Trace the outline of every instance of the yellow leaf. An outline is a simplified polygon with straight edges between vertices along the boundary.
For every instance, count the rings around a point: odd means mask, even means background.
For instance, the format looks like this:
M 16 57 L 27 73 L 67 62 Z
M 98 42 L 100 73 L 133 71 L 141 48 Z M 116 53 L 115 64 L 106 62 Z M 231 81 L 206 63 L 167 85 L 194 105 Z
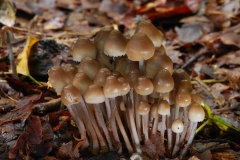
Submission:
M 27 39 L 27 41 L 23 50 L 18 56 L 17 58 L 19 62 L 17 66 L 17 73 L 22 74 L 29 77 L 32 80 L 39 85 L 42 85 L 38 82 L 30 75 L 28 67 L 28 58 L 30 54 L 31 48 L 35 43 L 39 41 L 39 39 L 35 37 L 29 35 Z

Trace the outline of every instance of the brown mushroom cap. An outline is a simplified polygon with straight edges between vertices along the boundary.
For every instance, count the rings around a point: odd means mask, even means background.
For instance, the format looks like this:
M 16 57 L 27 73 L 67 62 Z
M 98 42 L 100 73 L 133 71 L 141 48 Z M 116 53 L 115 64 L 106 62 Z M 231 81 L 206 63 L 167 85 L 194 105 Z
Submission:
M 151 58 L 146 61 L 146 71 L 147 75 L 151 78 L 153 78 L 159 70 L 160 68 L 165 69 L 167 69 L 171 74 L 173 71 L 173 63 L 171 59 L 164 53 L 158 52 L 160 51 L 155 51 L 155 54 Z
M 66 64 L 62 67 L 63 69 L 69 76 L 71 80 L 72 81 L 75 75 L 76 73 L 77 75 L 78 69 L 75 65 L 71 64 Z
M 122 77 L 119 77 L 118 80 L 122 87 L 121 95 L 126 95 L 130 90 L 130 86 L 126 79 Z
M 181 107 L 187 107 L 191 102 L 191 95 L 185 90 L 178 90 L 176 96 L 176 104 Z
M 105 41 L 103 50 L 105 54 L 111 57 L 117 57 L 122 56 L 126 54 L 126 49 L 127 41 L 126 39 L 120 31 L 116 30 L 112 30 L 109 34 L 106 40 Z
M 135 81 L 134 87 L 135 91 L 140 95 L 148 95 L 152 93 L 153 91 L 153 85 L 150 79 L 145 76 L 141 76 L 139 77 L 138 78 L 136 82 Z
M 74 76 L 72 84 L 79 90 L 81 94 L 84 94 L 87 89 L 89 85 L 93 84 L 92 80 L 84 73 L 82 72 L 77 73 L 75 76 Z
M 121 73 L 123 77 L 126 77 L 127 75 L 131 70 L 138 69 L 139 66 L 137 61 L 132 61 L 127 58 L 123 58 L 117 63 L 116 68 L 115 70 Z
M 174 80 L 175 88 L 178 88 L 179 84 L 182 80 L 189 80 L 187 81 L 191 82 L 190 76 L 188 74 L 185 70 L 181 69 L 177 69 L 176 71 L 175 69 L 172 75 L 172 76 Z
M 99 51 L 99 53 L 97 55 L 97 61 L 101 67 L 106 67 L 110 69 L 111 70 L 113 70 L 113 63 L 110 62 L 113 61 L 112 57 L 110 57 L 106 55 L 105 55 L 103 51 Z
M 169 103 L 165 100 L 161 100 L 158 105 L 158 114 L 163 115 L 170 115 L 170 107 Z
M 173 122 L 171 127 L 173 132 L 176 133 L 182 133 L 184 128 L 183 122 L 179 119 L 175 119 L 177 120 L 173 120 L 175 121 Z
M 73 60 L 79 62 L 85 57 L 91 57 L 92 59 L 96 59 L 97 51 L 97 50 L 94 44 L 87 38 L 83 37 L 79 37 L 73 48 L 72 52 Z
M 190 106 L 188 114 L 188 117 L 191 122 L 199 122 L 203 121 L 205 117 L 205 113 L 204 110 L 200 104 L 196 103 L 192 103 Z
M 149 113 L 151 106 L 145 101 L 143 100 L 139 102 L 137 106 L 138 113 L 141 115 L 145 115 Z
M 192 86 L 190 81 L 186 80 L 182 80 L 179 84 L 178 86 L 178 90 L 185 90 L 190 93 L 192 90 Z
M 121 73 L 117 71 L 113 71 L 112 74 L 114 76 L 117 78 L 118 78 L 122 77 Z
M 100 70 L 100 67 L 97 61 L 89 57 L 84 57 L 86 58 L 83 58 L 81 63 L 78 66 L 78 72 L 84 72 L 92 81 L 98 71 Z
M 101 68 L 97 73 L 94 78 L 94 84 L 98 85 L 99 87 L 103 87 L 104 84 L 107 77 L 111 75 L 111 71 L 107 68 Z
M 140 71 L 137 69 L 133 69 L 135 70 L 132 70 L 128 73 L 126 78 L 129 83 L 130 87 L 133 88 L 134 88 L 134 85 L 138 78 L 139 77 L 142 75 Z
M 146 20 L 142 21 L 138 24 L 138 25 L 136 29 L 135 33 L 139 33 L 140 32 L 144 33 L 150 38 L 153 43 L 155 47 L 160 47 L 162 43 L 163 39 L 163 35 L 161 31 L 156 28 L 151 22 L 152 21 Z
M 150 112 L 150 116 L 154 118 L 155 118 L 158 113 L 158 103 L 154 103 L 151 105 Z
M 48 79 L 54 89 L 57 93 L 58 94 L 60 94 L 62 90 L 63 87 L 68 84 L 72 82 L 71 81 L 69 75 L 59 66 L 53 66 L 48 72 L 49 77 Z
M 103 49 L 105 41 L 107 38 L 109 34 L 113 29 L 112 27 L 104 27 L 106 28 L 102 28 L 97 34 L 94 39 L 94 44 L 96 47 L 98 51 L 103 51 Z
M 105 101 L 105 98 L 102 88 L 101 89 L 98 85 L 94 84 L 91 84 L 86 91 L 84 95 L 84 98 L 87 103 L 92 104 L 96 104 L 101 103 Z
M 160 69 L 155 76 L 152 81 L 153 82 L 154 90 L 157 92 L 162 93 L 171 92 L 169 91 L 173 90 L 174 86 L 174 82 L 172 76 L 168 70 L 164 69 Z
M 195 91 L 193 91 L 189 94 L 191 95 L 192 102 L 195 102 L 201 105 L 202 103 L 202 99 L 199 94 Z
M 146 34 L 142 33 L 135 33 L 128 42 L 126 48 L 126 53 L 129 59 L 133 61 L 137 61 L 146 60 L 152 57 L 154 54 L 155 49 L 153 44 L 151 40 L 150 40 Z
M 121 84 L 120 84 L 115 76 L 110 75 L 110 76 L 107 77 L 105 82 L 103 86 L 103 91 L 106 98 L 114 98 L 121 95 L 122 88 Z
M 73 86 L 72 84 L 67 84 L 69 85 L 64 86 L 61 93 L 61 99 L 64 105 L 66 105 L 66 106 L 79 103 L 81 98 L 81 94 L 78 89 Z

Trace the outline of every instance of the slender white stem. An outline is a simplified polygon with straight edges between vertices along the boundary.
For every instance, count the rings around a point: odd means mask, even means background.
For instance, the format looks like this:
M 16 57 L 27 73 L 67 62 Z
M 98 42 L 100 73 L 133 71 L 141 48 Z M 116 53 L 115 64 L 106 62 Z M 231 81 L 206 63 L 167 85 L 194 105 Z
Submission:
M 182 144 L 184 141 L 188 128 L 189 121 L 188 120 L 188 107 L 184 107 L 183 110 L 184 108 L 184 129 L 181 135 L 179 143 Z
M 175 119 L 174 120 L 178 119 L 179 117 L 179 107 L 176 103 L 175 108 L 175 112 L 174 116 L 175 114 Z
M 172 125 L 171 115 L 169 115 L 171 114 L 167 115 L 167 130 L 168 144 L 168 150 L 171 150 L 172 148 L 172 134 L 171 123 Z M 172 108 L 171 109 L 172 111 Z
M 161 116 L 157 113 L 155 117 L 154 116 L 154 120 L 152 130 L 152 134 L 157 134 L 158 125 L 160 117 Z
M 108 119 L 112 118 L 111 117 L 111 108 L 110 103 L 108 98 L 106 98 L 105 101 L 105 103 L 107 114 Z
M 166 126 L 165 123 L 166 125 L 166 115 L 162 115 L 161 129 L 161 140 L 164 145 L 164 134 Z
M 115 114 L 114 110 L 116 109 L 116 105 L 115 100 L 114 98 L 110 98 L 111 109 L 111 113 L 110 124 L 114 139 L 118 142 L 120 142 L 120 140 L 118 134 L 116 125 Z
M 179 147 L 178 148 L 179 144 L 179 137 L 180 137 L 179 133 L 176 133 L 176 137 L 175 144 L 173 149 L 172 156 L 173 158 L 175 156 L 177 152 Z

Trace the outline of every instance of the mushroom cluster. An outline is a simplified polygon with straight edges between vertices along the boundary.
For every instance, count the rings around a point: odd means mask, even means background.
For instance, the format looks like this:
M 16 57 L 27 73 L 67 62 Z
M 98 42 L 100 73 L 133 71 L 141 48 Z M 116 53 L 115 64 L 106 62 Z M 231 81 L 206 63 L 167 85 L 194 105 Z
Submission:
M 88 148 L 95 154 L 115 150 L 121 153 L 124 146 L 127 150 L 130 157 L 135 153 L 142 154 L 141 145 L 147 144 L 151 136 L 159 134 L 161 138 L 161 142 L 165 147 L 168 152 L 170 157 L 178 157 L 181 159 L 185 154 L 194 137 L 195 131 L 198 123 L 204 119 L 205 115 L 203 108 L 201 106 L 201 98 L 192 88 L 189 75 L 184 70 L 180 69 L 174 70 L 172 61 L 165 52 L 163 45 L 162 47 L 163 35 L 150 21 L 141 21 L 137 27 L 136 31 L 130 39 L 126 39 L 121 32 L 112 28 L 104 28 L 96 34 L 93 42 L 85 38 L 79 38 L 73 48 L 72 55 L 74 61 L 80 62 L 78 66 L 67 64 L 62 67 L 58 66 L 53 66 L 49 71 L 49 81 L 55 90 L 61 97 L 63 103 L 67 107 L 77 126 L 81 137 L 85 141 L 80 150 Z

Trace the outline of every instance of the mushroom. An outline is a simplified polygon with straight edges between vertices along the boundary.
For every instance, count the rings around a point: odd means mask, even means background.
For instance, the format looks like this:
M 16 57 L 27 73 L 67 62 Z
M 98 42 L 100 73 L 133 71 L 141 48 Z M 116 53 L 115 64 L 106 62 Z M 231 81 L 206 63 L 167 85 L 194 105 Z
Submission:
M 145 60 L 147 60 L 153 56 L 154 54 L 155 49 L 153 44 L 152 42 L 146 34 L 142 33 L 135 33 L 128 42 L 126 48 L 126 53 L 129 59 L 133 61 L 138 61 L 139 63 L 139 69 L 142 74 L 145 75 L 146 72 L 145 67 Z
M 66 64 L 62 67 L 65 72 L 69 75 L 71 81 L 71 83 L 74 77 L 76 73 L 77 75 L 78 70 L 76 66 L 72 64 Z
M 120 60 L 119 61 L 116 66 L 116 69 L 115 70 L 121 73 L 123 77 L 126 77 L 127 75 L 131 70 L 138 69 L 138 63 L 135 61 L 131 61 L 131 60 L 127 58 L 123 58 Z
M 78 72 L 84 72 L 92 81 L 98 71 L 100 70 L 100 66 L 97 61 L 89 57 L 84 57 L 86 58 L 83 58 L 81 63 L 78 66 Z
M 112 27 L 105 27 L 103 28 L 98 32 L 94 38 L 94 44 L 96 47 L 98 51 L 103 51 L 104 44 L 109 34 L 113 29 Z
M 175 112 L 175 119 L 178 119 L 179 117 L 179 107 L 187 107 L 191 102 L 191 96 L 187 91 L 182 89 L 183 90 L 179 90 L 176 95 L 176 99 Z
M 79 62 L 85 57 L 89 57 L 93 59 L 96 59 L 97 51 L 97 49 L 93 43 L 87 38 L 83 37 L 79 37 L 73 48 L 72 52 L 73 60 Z
M 104 67 L 102 68 L 106 67 L 110 70 L 113 70 L 113 63 L 112 65 L 113 58 L 106 55 L 105 55 L 103 51 L 99 51 L 99 53 L 97 55 L 97 61 L 101 67 Z
M 179 144 L 179 134 L 183 132 L 184 128 L 183 122 L 179 119 L 177 119 L 173 121 L 172 126 L 172 128 L 171 126 L 173 132 L 176 133 L 176 138 L 174 147 L 172 152 L 172 156 L 176 156 L 175 155 L 178 150 L 176 150 L 176 149 Z
M 84 73 L 82 72 L 77 73 L 75 76 L 74 76 L 72 84 L 79 90 L 81 94 L 84 94 L 90 84 L 91 85 L 93 83 L 91 79 Z

